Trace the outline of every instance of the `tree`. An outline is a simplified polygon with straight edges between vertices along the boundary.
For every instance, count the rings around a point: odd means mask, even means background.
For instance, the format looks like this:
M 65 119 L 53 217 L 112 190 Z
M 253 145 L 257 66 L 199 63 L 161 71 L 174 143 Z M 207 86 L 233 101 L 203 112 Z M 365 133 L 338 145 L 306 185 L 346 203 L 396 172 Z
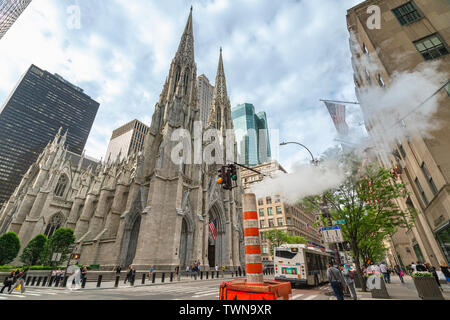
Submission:
M 58 228 L 54 233 L 48 240 L 44 248 L 42 256 L 44 264 L 52 266 L 59 262 L 60 263 L 66 261 L 70 252 L 69 246 L 75 242 L 75 238 L 73 230 L 68 228 Z M 52 261 L 54 253 L 60 253 L 61 257 L 59 261 Z
M 310 211 L 316 211 L 322 209 L 324 205 L 330 207 L 330 215 L 332 220 L 346 220 L 346 224 L 342 225 L 341 228 L 344 239 L 350 243 L 358 275 L 362 279 L 361 265 L 360 260 L 364 254 L 379 255 L 383 240 L 388 234 L 392 233 L 399 227 L 408 227 L 414 220 L 415 213 L 414 209 L 408 208 L 402 212 L 395 199 L 406 197 L 407 193 L 405 185 L 396 182 L 393 174 L 383 168 L 372 165 L 362 169 L 360 159 L 352 155 L 339 154 L 338 160 L 346 171 L 346 179 L 339 187 L 329 190 L 323 194 L 304 198 L 303 205 Z M 361 280 L 363 290 L 366 291 L 366 282 Z M 324 220 L 324 226 L 329 221 Z M 370 252 L 376 248 L 376 252 Z
M 300 236 L 292 236 L 285 232 L 281 230 L 275 229 L 271 230 L 270 230 L 263 233 L 265 238 L 269 241 L 270 245 L 270 252 L 273 253 L 274 248 L 279 246 L 283 244 L 299 244 L 306 243 L 306 239 L 304 237 Z
M 0 265 L 5 265 L 14 260 L 19 252 L 20 248 L 20 242 L 19 238 L 16 233 L 12 232 L 8 232 L 0 236 Z
M 23 251 L 22 256 L 21 254 L 20 259 L 24 264 L 29 266 L 36 265 L 41 261 L 41 254 L 42 254 L 46 244 L 48 240 L 47 236 L 46 236 L 42 234 L 38 234 L 30 241 Z

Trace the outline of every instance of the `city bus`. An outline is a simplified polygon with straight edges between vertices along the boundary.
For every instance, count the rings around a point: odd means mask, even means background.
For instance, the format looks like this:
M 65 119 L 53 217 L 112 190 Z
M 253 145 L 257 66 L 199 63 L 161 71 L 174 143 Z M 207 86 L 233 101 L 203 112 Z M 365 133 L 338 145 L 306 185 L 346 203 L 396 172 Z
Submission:
M 274 248 L 274 254 L 275 280 L 288 281 L 294 286 L 297 285 L 302 285 L 317 286 L 320 284 L 328 281 L 327 274 L 327 265 L 332 259 L 331 255 L 317 248 L 309 247 L 303 244 L 284 244 L 279 247 Z

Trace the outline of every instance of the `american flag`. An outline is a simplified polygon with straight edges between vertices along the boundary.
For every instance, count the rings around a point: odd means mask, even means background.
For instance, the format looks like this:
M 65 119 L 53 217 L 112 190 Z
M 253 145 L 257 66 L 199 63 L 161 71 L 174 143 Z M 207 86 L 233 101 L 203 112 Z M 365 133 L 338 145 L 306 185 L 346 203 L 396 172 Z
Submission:
M 325 102 L 333 121 L 335 126 L 338 133 L 344 136 L 348 135 L 349 128 L 345 120 L 345 112 L 346 106 L 344 105 L 327 102 Z
M 211 234 L 214 240 L 217 238 L 217 230 L 216 225 L 217 227 L 216 220 L 217 219 L 213 219 L 209 224 L 209 228 L 211 232 Z

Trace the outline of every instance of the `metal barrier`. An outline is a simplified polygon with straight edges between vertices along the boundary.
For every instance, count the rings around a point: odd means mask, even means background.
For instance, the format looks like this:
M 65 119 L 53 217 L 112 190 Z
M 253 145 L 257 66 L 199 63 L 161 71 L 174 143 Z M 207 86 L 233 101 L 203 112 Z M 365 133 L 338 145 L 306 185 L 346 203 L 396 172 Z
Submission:
M 45 286 L 48 278 L 46 275 L 43 279 L 42 284 L 42 286 Z
M 53 276 L 51 276 L 49 281 L 48 286 L 51 287 L 53 283 L 53 282 L 55 279 L 55 277 Z
M 28 276 L 26 280 L 26 286 L 28 286 L 31 280 L 31 276 Z
M 38 280 L 36 284 L 36 286 L 39 286 L 42 280 L 42 276 L 40 276 L 39 275 Z

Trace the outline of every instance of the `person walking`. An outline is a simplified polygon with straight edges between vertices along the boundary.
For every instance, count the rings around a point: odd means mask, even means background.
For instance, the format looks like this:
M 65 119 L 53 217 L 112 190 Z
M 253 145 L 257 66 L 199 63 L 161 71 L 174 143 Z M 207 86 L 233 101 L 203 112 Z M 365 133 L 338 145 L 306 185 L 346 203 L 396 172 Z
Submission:
M 416 265 L 416 271 L 421 272 L 427 272 L 427 270 L 425 266 L 420 262 L 418 261 Z
M 401 283 L 404 283 L 403 277 L 404 275 L 402 270 L 399 265 L 396 265 L 395 268 L 395 270 L 401 281 Z
M 87 268 L 88 267 L 84 266 L 81 271 L 81 282 L 82 284 L 85 283 L 85 282 L 87 278 Z
M 136 274 L 136 270 L 132 265 L 131 268 L 131 279 L 130 281 L 132 286 L 134 286 L 135 278 Z
M 383 275 L 385 283 L 390 283 L 390 275 L 388 271 L 387 267 L 384 261 L 382 261 L 379 266 L 380 270 L 380 271 Z
M 125 285 L 127 281 L 130 282 L 131 282 L 132 269 L 131 264 L 128 268 L 128 271 L 125 278 L 124 283 Z
M 25 279 L 26 279 L 29 268 L 26 268 L 24 271 L 20 272 L 15 282 L 10 289 L 9 288 L 8 294 L 11 294 L 20 284 L 20 288 L 22 295 L 25 291 Z
M 121 266 L 119 265 L 115 268 L 116 276 L 120 276 L 121 270 Z
M 328 265 L 327 274 L 329 282 L 333 290 L 335 296 L 337 300 L 344 300 L 343 293 L 343 289 L 345 282 L 342 275 L 340 271 L 330 263 Z
M 149 269 L 148 278 L 150 279 L 152 276 L 154 271 L 154 267 L 152 266 L 150 266 Z
M 3 292 L 6 287 L 8 287 L 7 292 L 10 290 L 12 285 L 15 281 L 15 271 L 11 271 L 10 275 L 9 275 L 4 279 L 3 286 L 0 292 L 0 293 L 4 293 Z
M 349 264 L 344 267 L 342 267 L 342 275 L 346 284 L 350 291 L 353 298 L 353 300 L 357 300 L 357 296 L 354 284 L 354 274 L 355 273 L 351 272 Z

